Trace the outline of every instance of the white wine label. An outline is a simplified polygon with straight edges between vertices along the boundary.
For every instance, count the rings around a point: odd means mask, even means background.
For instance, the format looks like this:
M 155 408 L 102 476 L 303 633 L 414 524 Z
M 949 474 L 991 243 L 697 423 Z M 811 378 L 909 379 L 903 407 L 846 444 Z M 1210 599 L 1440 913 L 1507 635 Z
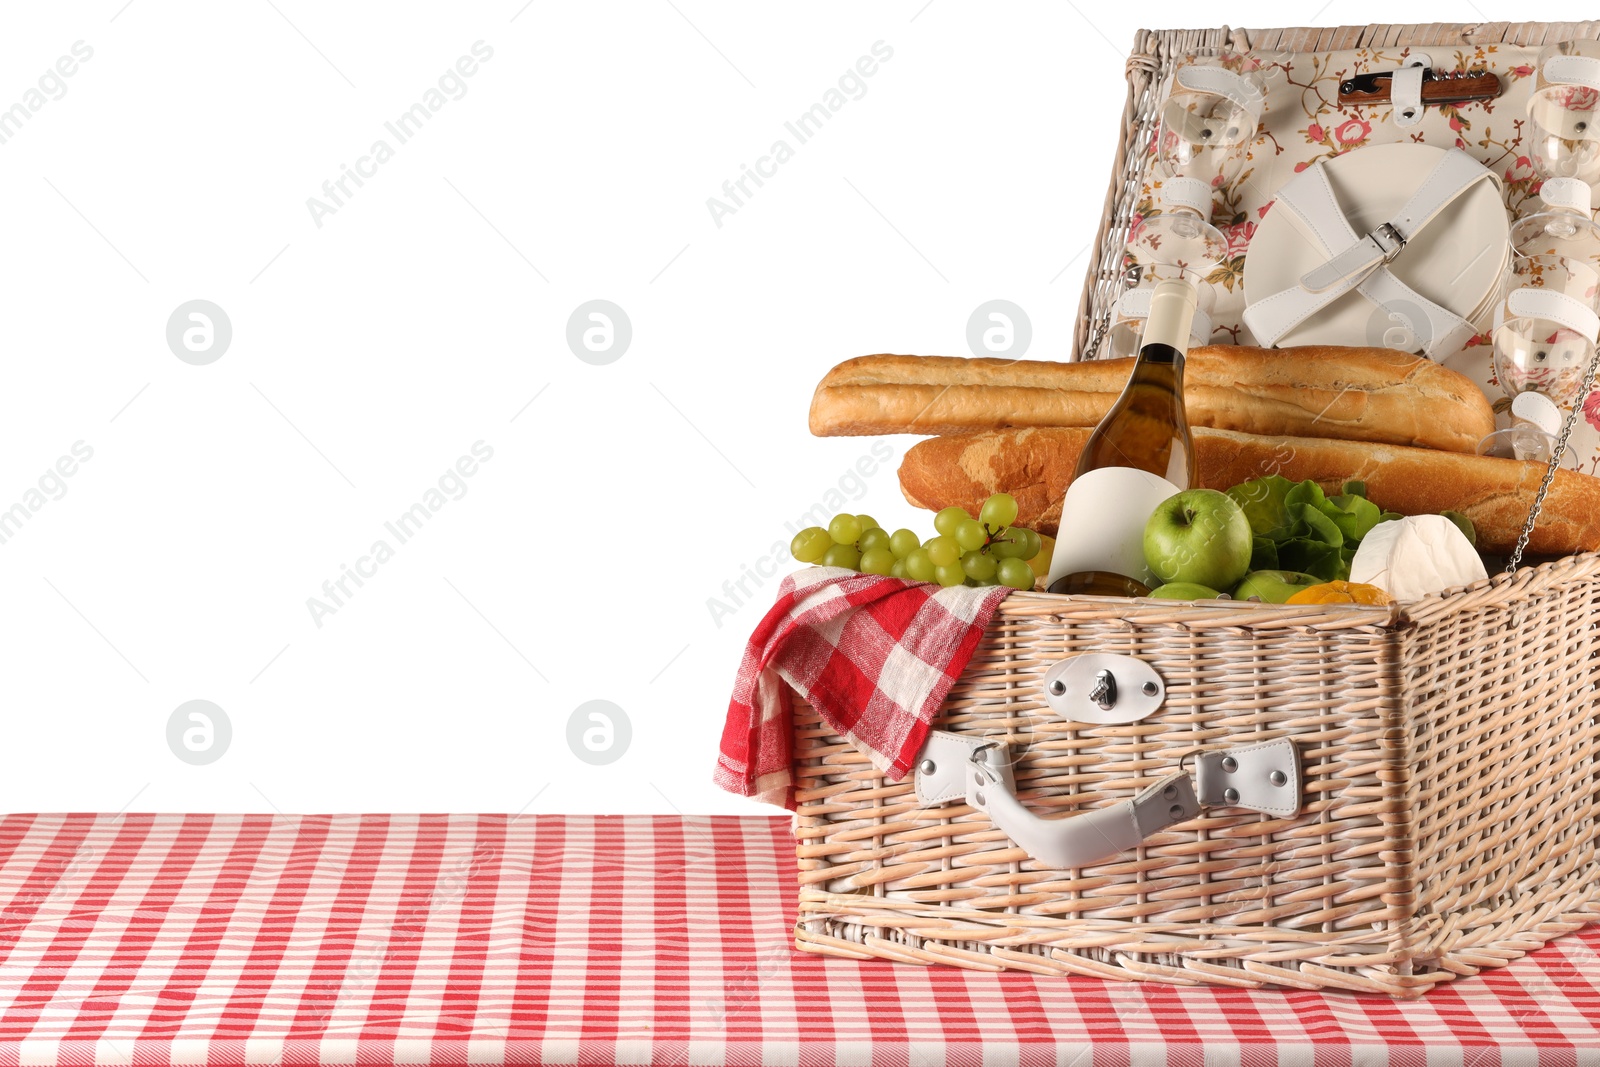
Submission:
M 1094 570 L 1105 571 L 1133 578 L 1152 588 L 1159 583 L 1144 560 L 1143 535 L 1147 520 L 1161 502 L 1182 491 L 1179 486 L 1162 477 L 1131 467 L 1106 467 L 1087 472 L 1073 481 L 1063 498 L 1062 511 L 1046 589 L 1065 575 Z

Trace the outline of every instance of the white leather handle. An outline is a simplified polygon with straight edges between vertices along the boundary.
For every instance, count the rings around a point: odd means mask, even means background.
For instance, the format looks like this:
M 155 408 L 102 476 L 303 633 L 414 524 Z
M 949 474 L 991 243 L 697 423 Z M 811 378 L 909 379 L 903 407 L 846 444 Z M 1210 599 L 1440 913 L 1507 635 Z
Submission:
M 1298 748 L 1286 738 L 1198 756 L 1196 781 L 1180 770 L 1157 781 L 1131 799 L 1063 819 L 1045 819 L 1031 812 L 1018 800 L 1011 766 L 1004 745 L 942 731 L 931 731 L 919 759 L 916 785 L 918 798 L 925 805 L 964 798 L 971 807 L 988 815 L 993 823 L 1043 867 L 1060 871 L 1090 866 L 1138 846 L 1145 839 L 1177 823 L 1194 818 L 1207 806 L 1229 806 L 1282 816 L 1297 814 L 1301 803 L 1302 771 Z

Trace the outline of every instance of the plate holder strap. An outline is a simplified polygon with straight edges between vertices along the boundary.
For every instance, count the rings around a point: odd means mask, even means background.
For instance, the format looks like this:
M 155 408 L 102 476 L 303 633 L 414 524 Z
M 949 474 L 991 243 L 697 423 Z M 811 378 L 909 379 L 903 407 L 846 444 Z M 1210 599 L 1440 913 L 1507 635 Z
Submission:
M 1363 236 L 1356 233 L 1339 207 L 1323 166 L 1310 167 L 1281 188 L 1274 210 L 1290 209 L 1317 238 L 1325 250 L 1341 249 L 1324 263 L 1303 275 L 1299 284 L 1249 305 L 1244 316 L 1258 343 L 1271 347 L 1296 326 L 1354 288 L 1381 307 L 1390 307 L 1405 318 L 1421 349 L 1431 354 L 1449 355 L 1477 331 L 1469 322 L 1405 285 L 1386 267 L 1422 229 L 1479 180 L 1493 180 L 1493 174 L 1459 148 L 1450 150 L 1392 219 Z

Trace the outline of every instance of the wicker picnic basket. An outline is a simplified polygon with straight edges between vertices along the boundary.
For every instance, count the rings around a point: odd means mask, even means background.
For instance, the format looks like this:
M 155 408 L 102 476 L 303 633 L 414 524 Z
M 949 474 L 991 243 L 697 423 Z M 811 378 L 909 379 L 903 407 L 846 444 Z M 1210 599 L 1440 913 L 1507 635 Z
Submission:
M 1350 990 L 1411 997 L 1456 977 L 1503 964 L 1600 916 L 1600 647 L 1600 554 L 1585 553 L 1499 574 L 1466 590 L 1387 607 L 1265 605 L 1222 601 L 1188 604 L 1016 592 L 1004 601 L 933 727 L 1005 747 L 1017 800 L 1038 815 L 1066 821 L 1134 800 L 1208 752 L 1288 738 L 1297 754 L 1299 804 L 1291 816 L 1211 806 L 1095 863 L 1057 868 L 1036 860 L 972 803 L 921 803 L 912 775 L 893 783 L 801 701 L 796 701 L 798 948 L 841 956 L 1146 981 Z M 1129 139 L 1149 118 L 1165 60 L 1180 49 L 1353 47 L 1364 41 L 1439 43 L 1488 38 L 1529 44 L 1597 33 L 1600 23 L 1573 25 L 1382 27 L 1253 31 L 1142 31 L 1129 66 Z M 1058 715 L 1046 690 L 1064 663 L 1089 653 L 1125 657 L 1155 671 L 1165 689 L 1157 711 L 1135 722 L 1094 725 Z M 1127 153 L 1119 150 L 1106 228 L 1090 275 L 1077 341 L 1090 351 L 1118 286 L 1107 270 L 1126 233 Z

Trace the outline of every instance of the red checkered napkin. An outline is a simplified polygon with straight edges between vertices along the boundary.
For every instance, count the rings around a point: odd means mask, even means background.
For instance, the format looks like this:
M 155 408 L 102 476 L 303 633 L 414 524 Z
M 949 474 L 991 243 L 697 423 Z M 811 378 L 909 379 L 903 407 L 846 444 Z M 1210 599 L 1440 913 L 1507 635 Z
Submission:
M 949 587 L 812 566 L 784 578 L 775 604 L 752 633 L 737 676 L 722 738 L 715 783 L 730 792 L 794 809 L 792 762 L 792 708 L 789 688 L 804 696 L 834 730 L 849 740 L 892 780 L 903 778 L 920 750 L 933 717 L 973 653 L 998 604 L 1010 593 L 1009 587 Z

